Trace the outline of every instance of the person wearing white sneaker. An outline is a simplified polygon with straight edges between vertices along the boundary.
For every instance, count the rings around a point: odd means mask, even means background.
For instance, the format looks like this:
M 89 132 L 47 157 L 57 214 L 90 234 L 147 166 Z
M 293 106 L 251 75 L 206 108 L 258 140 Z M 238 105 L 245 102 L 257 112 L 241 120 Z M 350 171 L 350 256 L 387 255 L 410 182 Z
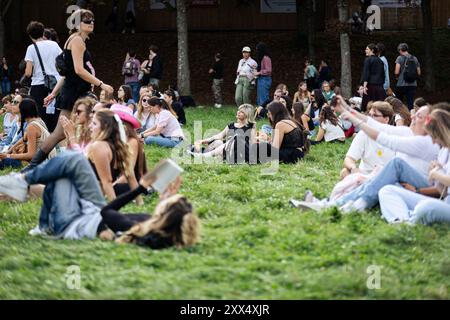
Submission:
M 383 187 L 379 193 L 380 206 L 382 214 L 388 223 L 403 222 L 419 223 L 427 225 L 435 223 L 450 223 L 450 196 L 449 192 L 450 182 L 450 112 L 442 110 L 434 110 L 427 120 L 426 128 L 435 141 L 443 147 L 439 161 L 432 164 L 430 168 L 428 179 L 434 183 L 432 188 L 415 189 L 411 186 L 405 186 L 406 188 L 391 185 Z M 435 199 L 439 196 L 442 200 Z

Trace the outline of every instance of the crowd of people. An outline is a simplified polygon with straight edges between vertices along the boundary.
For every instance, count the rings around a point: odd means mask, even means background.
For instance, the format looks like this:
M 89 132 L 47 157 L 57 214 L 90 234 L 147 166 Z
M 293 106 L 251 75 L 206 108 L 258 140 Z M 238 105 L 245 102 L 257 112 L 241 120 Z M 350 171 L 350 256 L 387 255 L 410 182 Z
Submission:
M 171 148 L 186 147 L 183 127 L 187 120 L 178 92 L 172 88 L 159 92 L 162 69 L 162 60 L 155 45 L 150 45 L 148 59 L 141 64 L 132 50 L 128 52 L 122 67 L 124 82 L 115 95 L 113 87 L 98 79 L 85 41 L 94 30 L 94 15 L 90 10 L 81 9 L 73 13 L 81 18 L 61 49 L 56 41 L 46 38 L 44 24 L 33 21 L 26 29 L 33 43 L 27 48 L 25 75 L 31 77 L 31 88 L 3 98 L 3 134 L 0 140 L 0 169 L 11 167 L 22 171 L 0 177 L 0 191 L 2 198 L 23 201 L 33 197 L 43 197 L 43 203 L 37 227 L 29 232 L 33 235 L 50 235 L 64 239 L 100 238 L 121 243 L 134 243 L 156 249 L 174 246 L 181 247 L 195 244 L 199 237 L 199 221 L 188 198 L 178 194 L 182 182 L 179 178 L 160 195 L 160 202 L 152 214 L 123 214 L 118 211 L 130 201 L 143 206 L 143 197 L 153 193 L 151 186 L 155 178 L 147 167 L 143 145 L 154 145 Z M 399 95 L 395 97 L 390 91 L 389 68 L 382 44 L 367 46 L 363 73 L 357 96 L 344 98 L 332 75 L 327 61 L 322 60 L 318 71 L 310 61 L 305 62 L 304 77 L 292 97 L 285 83 L 277 85 L 271 98 L 272 66 L 270 51 L 265 43 L 256 45 L 257 60 L 251 59 L 251 47 L 244 47 L 236 74 L 236 119 L 228 124 L 220 133 L 187 146 L 186 153 L 194 158 L 215 159 L 229 163 L 261 164 L 273 161 L 294 164 L 306 157 L 311 149 L 322 143 L 345 143 L 349 138 L 353 139 L 344 161 L 339 181 L 328 198 L 319 200 L 309 190 L 302 201 L 292 199 L 291 204 L 300 209 L 318 210 L 337 205 L 344 213 L 370 209 L 379 203 L 383 217 L 390 223 L 421 223 L 450 222 L 450 197 L 447 189 L 450 184 L 450 106 L 446 103 L 431 105 L 421 98 L 413 100 L 417 79 L 421 72 L 418 59 L 409 54 L 407 44 L 399 44 L 395 70 Z M 223 64 L 221 54 L 216 54 L 214 64 L 208 72 L 212 75 L 215 107 L 222 107 Z M 252 87 L 257 87 L 256 107 L 251 104 Z M 258 130 L 257 121 L 264 118 L 270 121 Z M 98 97 L 93 93 L 96 86 L 100 92 Z

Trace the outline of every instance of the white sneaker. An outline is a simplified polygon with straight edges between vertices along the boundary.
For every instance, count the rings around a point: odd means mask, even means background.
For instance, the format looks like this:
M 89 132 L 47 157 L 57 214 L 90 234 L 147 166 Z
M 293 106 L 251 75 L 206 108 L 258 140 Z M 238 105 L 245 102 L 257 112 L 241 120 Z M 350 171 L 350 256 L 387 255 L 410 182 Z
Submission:
M 45 235 L 47 234 L 38 227 L 40 226 L 36 226 L 36 227 L 32 229 L 29 231 L 29 235 L 34 236 L 38 236 Z
M 313 192 L 309 190 L 307 190 L 305 194 L 304 201 L 307 202 L 315 202 L 316 198 L 314 196 Z
M 23 202 L 27 201 L 28 190 L 28 186 L 27 182 L 23 179 L 22 175 L 18 173 L 12 173 L 5 176 L 0 176 L 0 192 L 18 201 Z
M 303 211 L 314 211 L 319 212 L 328 207 L 326 203 L 327 202 L 314 202 L 316 203 L 301 201 L 300 201 L 292 199 L 288 202 L 290 202 L 290 204 L 294 206 L 294 207 Z
M 223 106 L 221 104 L 215 104 L 215 108 L 219 109 Z
M 349 201 L 344 205 L 339 208 L 340 212 L 344 214 L 348 214 L 352 212 L 356 211 L 354 207 L 354 201 Z

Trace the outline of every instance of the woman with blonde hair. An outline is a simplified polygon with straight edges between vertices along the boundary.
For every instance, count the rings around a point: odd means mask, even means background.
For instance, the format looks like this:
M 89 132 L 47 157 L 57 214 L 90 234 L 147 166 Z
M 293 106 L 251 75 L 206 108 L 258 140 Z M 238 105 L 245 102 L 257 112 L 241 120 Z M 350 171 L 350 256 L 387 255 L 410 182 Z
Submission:
M 233 122 L 226 126 L 223 131 L 209 138 L 201 140 L 195 142 L 194 146 L 194 150 L 187 152 L 194 156 L 207 158 L 221 156 L 226 157 L 226 152 L 227 146 L 231 146 L 231 143 L 237 140 L 238 136 L 242 136 L 248 145 L 252 144 L 256 142 L 256 127 L 254 117 L 255 112 L 253 106 L 249 104 L 243 104 L 238 109 L 236 115 L 237 122 Z M 202 146 L 207 146 L 203 151 Z
M 139 102 L 137 106 L 137 110 L 134 114 L 135 117 L 140 121 L 141 125 L 140 131 L 142 132 L 155 126 L 156 122 L 156 118 L 154 114 L 152 113 L 150 103 L 151 97 L 152 99 L 151 94 L 147 93 L 144 93 L 140 98 Z
M 421 224 L 430 225 L 436 223 L 450 223 L 450 196 L 449 192 L 450 182 L 450 112 L 436 109 L 427 117 L 425 125 L 426 130 L 431 136 L 434 141 L 442 147 L 439 161 L 432 162 L 428 175 L 428 179 L 439 192 L 437 197 L 432 197 L 425 193 L 423 188 L 414 188 L 409 187 L 405 188 L 393 185 L 386 186 L 381 189 L 379 193 L 379 199 L 381 211 L 384 218 L 390 223 L 400 223 Z

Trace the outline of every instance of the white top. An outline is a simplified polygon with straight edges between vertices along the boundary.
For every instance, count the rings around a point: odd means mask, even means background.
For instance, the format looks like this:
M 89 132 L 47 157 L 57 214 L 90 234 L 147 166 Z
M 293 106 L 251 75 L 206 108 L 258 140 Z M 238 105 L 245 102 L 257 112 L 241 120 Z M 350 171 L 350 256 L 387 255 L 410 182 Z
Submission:
M 237 74 L 240 76 L 246 76 L 250 81 L 254 79 L 255 77 L 254 72 L 256 72 L 257 71 L 258 63 L 250 57 L 247 60 L 243 59 L 240 60 L 239 63 L 237 70 Z
M 395 114 L 394 122 L 397 123 L 397 121 L 402 120 L 404 120 L 402 116 L 399 114 Z
M 395 157 L 395 152 L 371 139 L 362 131 L 357 134 L 352 143 L 348 151 L 346 156 L 351 158 L 356 161 L 360 160 L 359 168 L 363 174 L 370 174 L 374 170 L 376 166 L 383 166 Z
M 395 136 L 384 133 L 380 133 L 376 141 L 380 144 L 383 145 L 396 152 L 398 157 L 404 160 L 412 167 L 414 168 L 424 176 L 427 177 L 429 169 L 430 162 L 437 159 L 440 149 L 438 145 L 433 143 L 431 136 L 413 136 L 405 137 Z
M 3 121 L 3 129 L 5 134 L 8 135 L 14 122 L 18 119 L 18 116 L 14 116 L 13 114 L 8 112 L 8 113 L 5 114 Z
M 402 126 L 394 126 L 386 124 L 383 124 L 369 117 L 367 123 L 369 126 L 377 130 L 377 131 L 384 132 L 390 135 L 403 136 L 412 136 L 414 135 L 410 127 Z
M 341 127 L 338 125 L 334 125 L 328 120 L 327 120 L 321 124 L 321 128 L 325 131 L 324 138 L 326 142 L 328 142 L 339 139 L 340 140 L 344 140 L 345 138 L 345 134 Z
M 60 76 L 56 69 L 55 62 L 56 57 L 62 52 L 61 48 L 59 46 L 56 42 L 48 40 L 45 40 L 36 42 L 44 65 L 45 70 L 47 75 L 51 75 L 55 76 L 58 81 Z M 33 65 L 32 86 L 40 85 L 44 85 L 44 78 L 43 74 L 36 50 L 33 44 L 28 46 L 24 60 L 32 62 Z
M 156 122 L 156 126 L 159 128 L 163 128 L 162 132 L 160 133 L 166 137 L 180 137 L 184 138 L 184 135 L 180 125 L 178 121 L 172 113 L 167 110 L 161 110 L 161 111 L 158 115 Z
M 156 125 L 156 121 L 157 117 L 154 114 L 150 113 L 146 116 L 143 114 L 142 113 L 142 118 L 141 120 L 138 116 L 138 112 L 137 110 L 134 114 L 134 117 L 140 121 L 143 130 L 144 129 L 148 129 L 152 128 Z

